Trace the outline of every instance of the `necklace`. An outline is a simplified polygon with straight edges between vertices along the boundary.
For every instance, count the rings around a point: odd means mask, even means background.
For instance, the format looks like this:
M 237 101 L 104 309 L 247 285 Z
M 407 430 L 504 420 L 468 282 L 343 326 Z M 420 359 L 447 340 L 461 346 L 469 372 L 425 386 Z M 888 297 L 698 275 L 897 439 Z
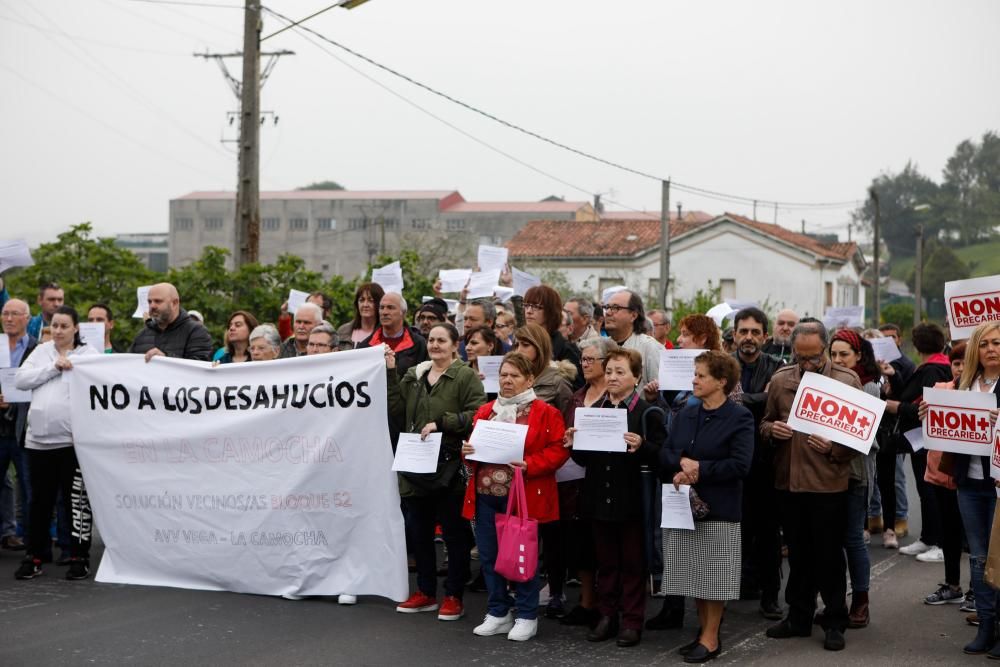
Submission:
M 996 384 L 1000 377 L 996 378 L 989 379 L 984 376 L 982 376 L 981 380 L 984 385 L 988 387 L 991 387 Z

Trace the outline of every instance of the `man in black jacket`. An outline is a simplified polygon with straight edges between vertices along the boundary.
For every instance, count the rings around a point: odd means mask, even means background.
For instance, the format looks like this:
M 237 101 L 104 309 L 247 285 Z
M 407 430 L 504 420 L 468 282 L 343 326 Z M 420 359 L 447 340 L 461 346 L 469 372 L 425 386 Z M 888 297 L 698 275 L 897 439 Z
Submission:
M 741 310 L 735 315 L 734 328 L 735 357 L 740 364 L 744 406 L 751 411 L 755 424 L 754 454 L 750 472 L 744 484 L 741 528 L 743 549 L 743 566 L 741 585 L 741 599 L 760 598 L 760 612 L 766 619 L 779 620 L 783 617 L 778 600 L 780 586 L 781 548 L 776 491 L 774 487 L 773 454 L 770 442 L 764 440 L 758 431 L 767 401 L 767 386 L 776 370 L 783 365 L 780 360 L 762 352 L 762 348 L 768 332 L 768 318 L 759 308 L 749 307 Z
M 145 326 L 138 334 L 129 350 L 132 353 L 144 354 L 147 362 L 154 356 L 164 356 L 204 361 L 210 361 L 213 353 L 211 336 L 203 325 L 191 319 L 186 311 L 180 307 L 179 293 L 171 283 L 160 283 L 151 287 L 148 294 L 148 316 Z
M 782 365 L 790 363 L 792 352 L 790 339 L 792 331 L 799 321 L 799 317 L 795 311 L 788 309 L 784 309 L 778 312 L 772 337 L 766 340 L 762 347 L 763 352 L 779 360 Z

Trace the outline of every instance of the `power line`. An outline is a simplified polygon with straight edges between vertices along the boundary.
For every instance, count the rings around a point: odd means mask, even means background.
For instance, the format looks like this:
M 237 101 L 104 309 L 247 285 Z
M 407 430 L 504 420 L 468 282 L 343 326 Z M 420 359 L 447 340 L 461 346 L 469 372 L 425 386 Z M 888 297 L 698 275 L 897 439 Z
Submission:
M 377 61 L 306 26 L 302 25 L 309 17 L 296 21 L 272 9 L 263 7 L 268 12 L 290 24 L 269 37 L 293 27 L 301 31 L 305 31 L 367 63 L 430 93 L 508 128 L 553 146 L 585 158 L 628 173 L 661 182 L 666 178 L 610 160 L 560 142 L 506 120 L 436 89 Z M 672 180 L 670 185 L 681 191 L 706 197 L 741 203 L 757 203 L 769 206 L 793 206 L 799 208 L 844 208 L 858 205 L 858 200 L 850 200 L 838 202 L 788 202 L 729 194 L 680 183 Z M 313 15 L 317 15 L 331 8 L 331 6 Z
M 338 2 L 316 12 L 297 21 L 281 16 L 287 21 L 291 21 L 288 25 L 264 37 L 259 40 L 262 42 L 297 26 L 336 7 L 340 6 L 343 2 L 339 0 Z M 263 9 L 279 16 L 277 13 L 270 9 L 262 6 Z

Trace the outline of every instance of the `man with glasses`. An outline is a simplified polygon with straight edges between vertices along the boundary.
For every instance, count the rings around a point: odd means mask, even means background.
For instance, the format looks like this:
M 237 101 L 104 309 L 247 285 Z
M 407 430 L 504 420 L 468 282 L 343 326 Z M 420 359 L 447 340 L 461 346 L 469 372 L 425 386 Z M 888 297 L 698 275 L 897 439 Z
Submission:
M 791 343 L 791 333 L 799 321 L 799 317 L 793 310 L 785 309 L 779 312 L 776 318 L 773 336 L 763 344 L 763 352 L 777 359 L 783 364 L 789 364 L 792 352 Z
M 306 356 L 336 352 L 339 342 L 339 338 L 336 331 L 330 323 L 323 321 L 311 330 L 306 347 Z
M 604 328 L 608 334 L 621 348 L 638 350 L 643 358 L 643 371 L 640 387 L 658 378 L 660 355 L 663 346 L 652 337 L 644 333 L 646 318 L 642 299 L 636 294 L 628 290 L 621 290 L 608 297 L 607 302 L 603 307 L 605 319 Z
M 416 312 L 414 316 L 414 324 L 425 338 L 429 335 L 431 329 L 438 324 L 447 321 L 447 304 L 442 299 L 436 298 L 432 298 L 421 305 Z
M 653 326 L 652 337 L 667 349 L 674 349 L 673 343 L 669 340 L 669 334 L 672 326 L 669 315 L 664 310 L 649 310 L 648 317 Z
M 508 351 L 513 345 L 513 333 L 516 321 L 515 315 L 509 311 L 498 312 L 496 321 L 494 325 L 494 331 L 497 337 L 500 341 L 505 351 Z
M 766 389 L 781 362 L 761 351 L 768 332 L 768 317 L 757 307 L 748 307 L 737 312 L 734 320 L 733 333 L 736 350 L 733 354 L 741 368 L 742 403 L 752 413 L 757 431 L 751 470 L 744 482 L 742 506 L 741 534 L 743 554 L 742 562 L 741 599 L 760 599 L 760 612 L 766 619 L 781 620 L 782 612 L 778 601 L 782 559 L 777 500 L 774 486 L 773 451 L 759 432 L 768 396 Z
M 860 390 L 862 386 L 854 371 L 833 364 L 827 356 L 828 338 L 826 329 L 821 322 L 802 322 L 791 332 L 792 363 L 777 370 L 772 377 L 760 430 L 761 438 L 773 442 L 775 482 L 789 557 L 789 574 L 785 596 L 789 609 L 785 619 L 766 631 L 768 638 L 785 638 L 811 635 L 818 591 L 825 605 L 822 622 L 826 635 L 823 647 L 828 650 L 842 650 L 845 646 L 844 633 L 848 620 L 846 600 L 846 562 L 843 547 L 847 518 L 847 494 L 851 460 L 858 452 L 824 438 L 793 431 L 787 422 L 803 373 L 816 372 Z

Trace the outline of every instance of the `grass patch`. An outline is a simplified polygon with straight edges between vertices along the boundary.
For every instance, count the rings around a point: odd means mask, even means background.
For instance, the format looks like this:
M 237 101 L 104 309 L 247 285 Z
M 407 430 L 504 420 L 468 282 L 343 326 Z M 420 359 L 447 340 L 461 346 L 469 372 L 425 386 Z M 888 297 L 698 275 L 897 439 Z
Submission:
M 971 277 L 987 276 L 1000 274 L 1000 239 L 955 249 L 957 256 L 970 267 Z M 890 260 L 889 264 L 890 276 L 905 281 L 909 276 L 915 261 L 913 257 Z

